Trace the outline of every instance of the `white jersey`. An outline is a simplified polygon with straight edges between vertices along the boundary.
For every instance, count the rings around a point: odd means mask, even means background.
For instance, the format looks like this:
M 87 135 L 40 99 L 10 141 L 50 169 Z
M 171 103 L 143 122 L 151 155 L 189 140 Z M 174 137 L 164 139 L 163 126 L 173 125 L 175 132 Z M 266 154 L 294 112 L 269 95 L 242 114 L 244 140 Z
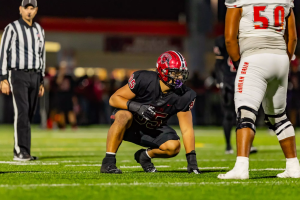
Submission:
M 294 0 L 226 0 L 226 7 L 231 8 L 242 7 L 242 17 L 240 21 L 239 32 L 239 39 L 241 55 L 244 56 L 248 56 L 257 53 L 266 53 L 266 49 L 268 53 L 285 54 L 286 52 L 286 45 L 283 37 L 285 32 L 286 26 L 286 17 L 289 16 L 291 8 L 295 7 L 294 6 Z

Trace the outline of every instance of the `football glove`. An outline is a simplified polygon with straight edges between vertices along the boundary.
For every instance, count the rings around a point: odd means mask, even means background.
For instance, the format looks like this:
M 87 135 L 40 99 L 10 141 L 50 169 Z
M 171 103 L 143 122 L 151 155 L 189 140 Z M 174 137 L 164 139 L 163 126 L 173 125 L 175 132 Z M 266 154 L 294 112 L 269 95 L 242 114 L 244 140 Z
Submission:
M 201 173 L 199 169 L 198 168 L 196 156 L 196 152 L 194 150 L 190 152 L 191 153 L 186 154 L 186 158 L 187 158 L 188 165 L 187 169 L 188 173 L 192 173 L 199 174 Z
M 129 111 L 134 112 L 141 116 L 142 117 L 147 120 L 149 120 L 153 119 L 156 114 L 154 110 L 155 108 L 152 106 L 148 105 L 144 105 L 140 103 L 133 101 L 129 100 L 127 103 L 127 107 Z
M 238 70 L 239 65 L 240 63 L 240 59 L 237 61 L 232 61 L 233 64 L 236 70 Z

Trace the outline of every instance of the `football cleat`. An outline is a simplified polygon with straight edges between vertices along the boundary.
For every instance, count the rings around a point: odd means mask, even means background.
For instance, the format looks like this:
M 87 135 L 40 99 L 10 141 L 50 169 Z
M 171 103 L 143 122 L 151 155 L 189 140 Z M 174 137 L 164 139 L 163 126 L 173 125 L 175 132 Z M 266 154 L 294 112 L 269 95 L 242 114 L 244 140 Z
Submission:
M 250 154 L 253 154 L 258 152 L 257 148 L 252 146 L 251 146 L 250 150 Z
M 122 174 L 122 171 L 116 167 L 117 166 L 113 163 L 105 165 L 103 165 L 101 166 L 100 173 L 104 173 L 115 174 Z
M 154 165 L 151 161 L 151 159 L 147 156 L 146 151 L 145 149 L 141 149 L 135 153 L 134 157 L 137 162 L 137 163 L 141 164 L 142 167 L 145 172 L 152 173 L 157 172 L 157 170 L 154 166 Z
M 283 173 L 277 174 L 277 177 L 280 178 L 300 178 L 300 171 L 291 171 L 285 170 Z
M 31 156 L 26 152 L 20 152 L 19 154 L 15 153 L 14 152 L 14 156 L 13 160 L 16 161 L 29 161 L 36 160 L 39 158 L 32 156 Z
M 234 152 L 231 148 L 230 150 L 226 150 L 225 153 L 227 155 L 234 154 Z

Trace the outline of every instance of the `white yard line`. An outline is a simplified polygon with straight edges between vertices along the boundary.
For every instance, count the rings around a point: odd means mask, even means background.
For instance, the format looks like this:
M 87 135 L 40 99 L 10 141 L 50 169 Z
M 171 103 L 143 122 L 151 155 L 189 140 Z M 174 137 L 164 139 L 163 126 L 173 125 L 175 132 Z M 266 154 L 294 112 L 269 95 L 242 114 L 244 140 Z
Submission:
M 65 167 L 82 167 L 86 166 L 93 167 L 101 167 L 101 164 L 83 164 L 79 165 L 65 165 Z
M 48 162 L 50 163 L 44 162 L 21 162 L 5 161 L 0 161 L 0 164 L 4 164 L 15 165 L 56 165 L 60 164 L 56 162 Z
M 252 185 L 250 184 L 259 185 L 263 184 L 266 185 L 281 185 L 288 184 L 299 185 L 300 183 L 300 182 L 294 181 L 269 181 L 265 182 L 261 181 L 236 181 L 232 182 L 228 181 L 229 182 L 176 182 L 156 183 L 152 182 L 142 183 L 137 182 L 131 183 L 107 183 L 85 184 L 78 183 L 70 184 L 39 184 L 17 185 L 0 185 L 0 188 L 27 188 L 48 187 L 82 187 L 86 186 L 95 187 L 106 187 L 117 186 L 121 187 L 132 186 L 139 186 L 154 187 L 161 186 L 168 187 L 185 186 L 189 186 L 194 185 L 192 186 L 209 185 Z
M 120 168 L 122 168 L 126 169 L 127 167 L 127 169 L 132 168 L 141 168 L 141 166 L 120 166 Z M 154 167 L 158 168 L 168 168 L 171 166 L 161 165 L 159 165 Z
M 213 169 L 229 169 L 229 167 L 199 167 L 200 170 Z M 177 169 L 182 169 L 187 170 L 187 167 L 181 167 L 183 168 L 179 168 Z
M 283 171 L 286 169 L 280 168 L 268 168 L 264 169 L 250 169 L 250 171 Z

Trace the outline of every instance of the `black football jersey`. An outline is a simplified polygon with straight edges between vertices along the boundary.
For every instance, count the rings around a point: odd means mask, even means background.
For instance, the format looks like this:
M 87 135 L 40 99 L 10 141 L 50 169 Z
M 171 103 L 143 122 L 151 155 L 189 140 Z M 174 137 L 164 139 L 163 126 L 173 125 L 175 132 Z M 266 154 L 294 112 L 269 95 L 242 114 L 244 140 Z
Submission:
M 134 120 L 138 122 L 140 125 L 144 125 L 148 128 L 153 129 L 164 124 L 166 124 L 168 119 L 179 112 L 185 112 L 190 110 L 193 108 L 196 97 L 196 93 L 191 89 L 183 85 L 180 89 L 176 90 L 172 90 L 167 93 L 162 93 L 160 85 L 159 78 L 156 72 L 152 71 L 137 71 L 133 73 L 128 82 L 128 85 L 131 90 L 136 96 L 133 100 L 137 102 L 155 107 L 156 115 L 154 120 L 147 121 L 135 113 Z
M 221 36 L 217 38 L 215 42 L 214 52 L 216 56 L 216 59 L 215 70 L 217 78 L 217 82 L 219 83 L 223 82 L 225 84 L 234 85 L 236 74 L 236 69 L 235 69 L 231 60 L 227 52 L 225 42 L 225 37 L 223 36 Z

